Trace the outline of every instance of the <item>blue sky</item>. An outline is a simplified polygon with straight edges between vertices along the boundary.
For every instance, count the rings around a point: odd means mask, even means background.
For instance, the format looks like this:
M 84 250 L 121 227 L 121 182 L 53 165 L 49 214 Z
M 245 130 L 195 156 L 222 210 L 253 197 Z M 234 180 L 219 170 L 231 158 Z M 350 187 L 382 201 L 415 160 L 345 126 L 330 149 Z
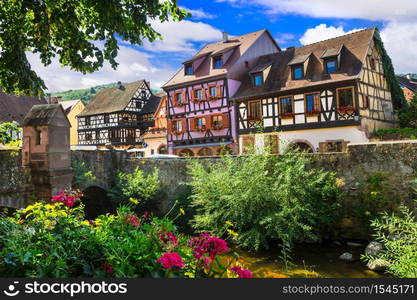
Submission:
M 302 45 L 330 38 L 363 28 L 379 26 L 386 47 L 393 60 L 397 73 L 417 72 L 417 6 L 414 0 L 351 0 L 347 1 L 335 0 L 179 0 L 179 5 L 192 13 L 193 17 L 178 23 L 171 22 L 162 23 L 151 21 L 154 28 L 164 36 L 164 40 L 152 43 L 146 42 L 142 47 L 121 43 L 118 59 L 120 64 L 118 70 L 112 70 L 108 64 L 101 71 L 85 75 L 62 68 L 56 60 L 47 68 L 43 67 L 34 55 L 28 55 L 33 67 L 44 79 L 50 91 L 60 91 L 68 89 L 83 88 L 99 84 L 118 81 L 131 81 L 146 78 L 156 89 L 169 79 L 181 66 L 181 62 L 194 55 L 203 44 L 220 40 L 222 30 L 232 35 L 239 35 L 267 28 L 282 48 Z

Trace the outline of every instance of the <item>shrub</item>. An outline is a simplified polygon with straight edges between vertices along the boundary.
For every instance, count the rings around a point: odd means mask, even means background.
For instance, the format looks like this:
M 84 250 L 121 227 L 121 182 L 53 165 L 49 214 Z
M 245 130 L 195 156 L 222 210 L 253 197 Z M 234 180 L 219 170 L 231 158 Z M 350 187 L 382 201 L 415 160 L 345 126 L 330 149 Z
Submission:
M 79 192 L 65 191 L 56 195 L 52 204 L 39 202 L 17 212 L 11 217 L 0 217 L 0 276 L 5 277 L 171 277 L 221 277 L 230 275 L 230 265 L 226 266 L 222 265 L 220 255 L 228 251 L 226 241 L 206 234 L 192 239 L 177 233 L 172 221 L 166 218 L 157 218 L 146 215 L 139 217 L 133 213 L 130 207 L 121 206 L 115 215 L 103 215 L 93 220 L 84 220 L 83 204 L 79 202 Z M 246 270 L 236 269 L 233 276 L 247 277 L 251 273 Z
M 262 154 L 255 154 L 239 157 L 224 156 L 219 161 L 205 164 L 197 161 L 191 162 L 189 169 L 192 179 L 190 184 L 192 188 L 192 204 L 197 211 L 192 221 L 193 227 L 198 231 L 207 231 L 219 236 L 230 228 L 230 224 L 234 225 L 238 243 L 253 250 L 268 246 L 268 239 L 281 239 L 282 254 L 286 257 L 296 241 L 317 238 L 317 234 L 321 229 L 330 224 L 333 219 L 340 200 L 340 192 L 337 186 L 335 174 L 318 169 L 307 169 L 308 156 L 293 150 L 289 150 L 283 156 L 277 156 Z
M 404 127 L 408 127 L 417 128 L 417 93 L 415 93 L 409 104 L 409 105 L 402 109 L 399 113 L 399 121 L 401 126 Z
M 96 177 L 90 169 L 89 171 L 84 161 L 74 160 L 72 163 L 73 175 L 72 186 L 79 189 L 83 190 L 92 184 L 96 179 Z
M 133 173 L 123 173 L 121 172 L 117 173 L 116 178 L 115 186 L 109 191 L 109 197 L 117 202 L 121 202 L 137 204 L 140 202 L 143 204 L 146 201 L 150 199 L 155 195 L 159 188 L 158 171 L 156 168 L 154 172 L 145 176 L 140 168 L 136 167 Z

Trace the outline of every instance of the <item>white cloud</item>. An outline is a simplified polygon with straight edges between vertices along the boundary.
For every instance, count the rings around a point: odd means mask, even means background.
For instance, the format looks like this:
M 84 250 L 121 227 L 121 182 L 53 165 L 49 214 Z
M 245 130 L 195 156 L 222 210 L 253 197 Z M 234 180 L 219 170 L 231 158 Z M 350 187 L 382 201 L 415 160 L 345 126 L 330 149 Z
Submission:
M 188 20 L 184 20 L 180 22 L 175 22 L 171 21 L 162 23 L 155 21 L 151 21 L 153 28 L 163 36 L 163 40 L 157 40 L 151 43 L 146 41 L 144 44 L 145 49 L 151 51 L 174 52 L 193 53 L 196 51 L 194 43 L 199 42 L 210 42 L 220 40 L 222 36 L 222 34 L 220 30 L 208 24 L 201 22 L 193 22 Z
M 343 28 L 342 26 L 336 27 L 332 26 L 328 26 L 325 24 L 320 24 L 313 28 L 311 28 L 307 29 L 303 35 L 299 40 L 302 45 L 305 45 L 332 38 L 340 36 L 346 34 L 352 33 L 362 29 L 354 29 L 346 32 Z
M 32 67 L 45 82 L 50 92 L 62 91 L 72 89 L 87 88 L 96 85 L 119 81 L 128 82 L 143 79 L 149 80 L 153 88 L 159 88 L 173 75 L 175 71 L 171 66 L 164 64 L 157 68 L 150 63 L 151 56 L 130 47 L 123 46 L 119 46 L 120 48 L 117 60 L 119 64 L 116 70 L 112 69 L 109 63 L 105 63 L 102 69 L 91 74 L 84 74 L 70 70 L 67 66 L 62 68 L 57 58 L 53 60 L 52 64 L 46 67 L 42 65 L 37 55 L 31 53 L 27 53 L 30 62 Z
M 278 44 L 281 46 L 281 45 L 289 43 L 295 40 L 295 35 L 290 33 L 277 33 L 275 38 Z

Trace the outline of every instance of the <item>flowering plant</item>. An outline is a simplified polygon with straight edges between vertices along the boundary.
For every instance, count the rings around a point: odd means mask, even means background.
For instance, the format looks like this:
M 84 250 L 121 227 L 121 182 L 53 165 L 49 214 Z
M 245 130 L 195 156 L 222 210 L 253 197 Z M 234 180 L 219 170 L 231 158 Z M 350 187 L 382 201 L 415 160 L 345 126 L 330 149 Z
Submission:
M 281 112 L 281 117 L 284 118 L 292 118 L 294 115 L 294 113 L 290 112 L 283 112 L 282 114 Z
M 317 115 L 321 113 L 319 110 L 307 110 L 306 113 L 308 115 Z
M 338 107 L 337 110 L 339 112 L 355 111 L 357 109 L 353 106 L 340 106 L 342 107 Z
M 57 195 L 52 196 L 51 202 L 55 203 L 58 202 L 64 203 L 67 207 L 71 208 L 72 207 L 77 203 L 75 202 L 79 202 L 83 194 L 80 190 L 60 190 Z

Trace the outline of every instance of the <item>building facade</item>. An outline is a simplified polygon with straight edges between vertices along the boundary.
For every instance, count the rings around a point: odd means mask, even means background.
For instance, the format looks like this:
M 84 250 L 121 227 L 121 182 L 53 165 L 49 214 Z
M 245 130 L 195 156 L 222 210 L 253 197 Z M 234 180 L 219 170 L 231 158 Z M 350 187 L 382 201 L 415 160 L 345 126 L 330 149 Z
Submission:
M 143 150 L 143 157 L 148 157 L 155 154 L 168 154 L 167 141 L 167 118 L 166 111 L 167 97 L 164 95 L 158 95 L 161 96 L 161 100 L 159 104 L 153 117 L 155 122 L 154 126 L 148 128 L 142 136 L 143 141 L 146 146 Z
M 155 96 L 151 91 L 149 83 L 144 80 L 138 81 L 126 84 L 119 83 L 115 87 L 102 90 L 98 93 L 78 116 L 78 145 L 92 145 L 101 148 L 111 147 L 119 149 L 142 148 L 143 143 L 141 136 L 148 127 L 154 126 L 153 115 L 160 101 L 160 97 Z
M 297 48 L 289 48 L 284 51 L 260 57 L 255 67 L 245 74 L 242 85 L 232 99 L 237 107 L 239 140 L 239 152 L 244 153 L 255 147 L 255 152 L 267 149 L 273 153 L 279 153 L 287 146 L 294 146 L 312 152 L 343 151 L 348 143 L 367 142 L 372 132 L 382 128 L 392 128 L 395 124 L 395 118 L 390 91 L 385 76 L 380 55 L 374 41 L 375 29 L 371 28 L 347 35 Z
M 258 56 L 279 52 L 280 48 L 267 30 L 262 30 L 257 32 L 231 38 L 224 33 L 222 41 L 206 45 L 191 59 L 183 63 L 183 67 L 162 87 L 167 94 L 167 125 L 168 129 L 167 136 L 168 149 L 170 154 L 196 156 L 208 156 L 217 155 L 223 151 L 238 153 L 238 143 L 236 113 L 234 107 L 230 100 L 241 85 L 240 78 L 255 62 Z
M 84 103 L 80 100 L 69 100 L 67 101 L 61 101 L 59 102 L 62 106 L 66 114 L 71 126 L 70 129 L 70 145 L 78 145 L 78 122 L 77 117 L 85 108 L 85 107 Z

